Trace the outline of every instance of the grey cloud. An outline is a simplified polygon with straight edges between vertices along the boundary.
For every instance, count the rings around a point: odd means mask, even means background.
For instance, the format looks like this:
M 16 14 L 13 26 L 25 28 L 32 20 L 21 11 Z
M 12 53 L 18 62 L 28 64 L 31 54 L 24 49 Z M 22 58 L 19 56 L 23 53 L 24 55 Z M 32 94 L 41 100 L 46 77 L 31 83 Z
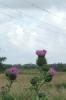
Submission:
M 49 8 L 53 6 L 54 6 L 59 9 L 66 9 L 66 5 L 64 4 L 66 4 L 66 0 L 0 0 L 0 5 L 1 7 L 10 8 L 21 8 L 19 9 L 23 8 L 21 9 L 26 8 L 24 9 L 29 8 L 27 9 L 31 8 L 35 9 L 35 7 L 32 7 L 31 3 L 29 2 L 33 2 L 36 6 L 37 5 L 41 8 Z
M 66 22 L 62 17 L 62 22 L 61 20 L 58 24 L 59 16 L 57 20 L 54 19 L 55 16 L 53 16 L 50 14 L 44 12 L 38 9 L 34 6 L 32 8 L 32 5 L 31 4 L 26 2 L 26 0 L 19 0 L 21 1 L 13 0 L 0 0 L 0 34 L 0 47 L 6 51 L 1 52 L 1 55 L 6 56 L 7 56 L 7 63 L 27 63 L 31 62 L 35 63 L 36 58 L 35 54 L 35 50 L 40 49 L 46 49 L 47 51 L 47 55 L 46 55 L 48 62 L 48 63 L 61 62 L 59 61 L 65 62 L 66 56 L 65 57 L 66 51 L 66 45 L 65 47 L 66 39 L 66 33 L 65 35 L 66 29 Z M 48 9 L 53 12 L 55 8 L 55 10 L 59 13 L 62 9 L 64 14 L 64 17 L 66 17 L 65 8 L 66 10 L 65 6 L 66 0 L 61 1 L 59 0 L 31 0 L 28 2 L 33 2 L 34 4 L 39 6 L 40 8 L 44 8 Z M 20 30 L 19 30 L 16 35 L 16 26 L 18 26 L 25 29 L 24 33 L 24 37 L 23 38 L 21 33 L 20 35 Z M 10 40 L 14 40 L 18 44 L 17 46 L 12 43 L 14 42 Z M 8 33 L 9 34 L 12 33 L 12 36 L 8 37 Z M 36 36 L 33 32 L 36 32 L 37 34 Z M 31 8 L 33 9 L 25 9 L 27 8 Z M 27 32 L 25 31 L 30 30 Z

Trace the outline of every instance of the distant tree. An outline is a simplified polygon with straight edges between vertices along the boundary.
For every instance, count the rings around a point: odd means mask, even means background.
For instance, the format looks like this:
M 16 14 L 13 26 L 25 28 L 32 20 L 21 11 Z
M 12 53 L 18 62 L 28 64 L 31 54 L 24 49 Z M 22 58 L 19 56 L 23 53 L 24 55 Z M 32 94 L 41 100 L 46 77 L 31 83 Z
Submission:
M 0 57 L 0 62 L 1 64 L 8 58 L 5 57 Z
M 4 70 L 3 62 L 8 58 L 4 57 L 0 57 L 0 72 Z

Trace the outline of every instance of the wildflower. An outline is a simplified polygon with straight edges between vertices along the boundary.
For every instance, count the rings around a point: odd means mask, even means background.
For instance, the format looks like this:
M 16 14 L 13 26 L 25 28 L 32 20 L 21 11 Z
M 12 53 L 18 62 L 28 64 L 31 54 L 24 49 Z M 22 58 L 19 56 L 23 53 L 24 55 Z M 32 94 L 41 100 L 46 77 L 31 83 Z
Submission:
M 46 50 L 37 50 L 36 53 L 37 56 L 45 56 L 46 52 Z
M 16 67 L 13 67 L 9 69 L 9 72 L 12 74 L 17 74 L 17 70 Z
M 50 68 L 48 72 L 49 75 L 53 77 L 54 75 L 55 77 L 56 72 L 57 71 L 53 68 Z
M 48 72 L 47 73 L 47 74 L 45 78 L 45 82 L 50 82 L 55 74 L 56 74 L 56 70 L 54 68 L 50 68 Z
M 16 67 L 12 67 L 6 70 L 6 76 L 11 80 L 15 80 L 17 75 L 17 71 Z

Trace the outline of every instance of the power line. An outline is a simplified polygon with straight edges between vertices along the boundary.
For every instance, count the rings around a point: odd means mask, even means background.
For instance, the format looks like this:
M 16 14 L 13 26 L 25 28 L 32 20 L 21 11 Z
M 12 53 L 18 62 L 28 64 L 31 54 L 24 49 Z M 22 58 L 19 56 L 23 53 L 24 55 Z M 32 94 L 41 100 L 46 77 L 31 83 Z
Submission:
M 46 24 L 49 26 L 53 26 L 51 27 L 64 31 L 66 31 L 66 30 L 62 29 L 61 28 L 51 24 L 47 22 L 44 22 Z M 32 18 L 36 20 L 37 19 L 32 16 L 28 15 L 21 11 L 19 11 L 21 15 L 22 12 L 24 16 L 29 16 L 27 17 Z M 40 22 L 42 22 L 44 21 L 40 21 L 39 22 L 40 25 Z M 64 33 L 64 32 L 63 31 L 63 33 Z M 66 33 L 65 32 L 65 34 L 66 34 Z M 39 25 L 38 25 L 38 26 L 39 26 Z
M 57 31 L 50 28 L 44 27 L 46 28 L 43 29 L 43 27 L 40 27 L 40 30 L 45 30 L 44 29 L 45 29 L 50 31 L 58 35 L 60 32 Z M 52 25 L 48 23 L 44 23 L 48 25 L 46 26 L 48 26 Z M 29 16 L 31 18 L 35 18 L 33 16 Z M 26 14 L 23 13 L 24 17 Z M 66 34 L 64 33 L 63 33 L 64 35 Z M 53 25 L 52 27 L 54 28 Z M 38 33 L 38 35 L 39 35 L 39 34 Z
M 34 4 L 34 3 L 27 0 L 24 0 L 28 3 L 29 3 L 36 8 L 41 10 L 54 16 L 59 17 L 61 16 L 59 16 L 54 13 L 53 13 L 47 9 L 39 7 L 39 6 Z M 7 5 L 2 4 L 7 8 L 8 8 L 10 7 L 6 4 Z M 66 20 L 66 18 L 62 18 L 65 20 Z
M 5 13 L 5 15 L 10 16 L 11 18 L 15 18 L 15 17 L 11 16 L 10 15 Z M 23 13 L 24 16 L 27 16 L 24 12 L 19 11 L 20 13 Z M 30 18 L 35 18 L 31 16 L 29 14 L 28 17 L 30 17 Z M 45 9 L 45 11 L 47 11 L 50 13 L 48 10 Z M 32 3 L 33 6 L 37 6 Z M 57 28 L 55 25 L 52 25 L 53 26 Z M 29 1 L 26 1 L 30 3 Z M 58 27 L 59 29 L 62 29 Z M 18 17 L 16 16 L 16 18 Z M 57 17 L 59 17 L 58 15 Z M 51 25 L 50 23 L 49 25 Z M 44 22 L 44 23 L 46 23 Z M 6 5 L 7 6 L 7 5 Z M 48 24 L 48 23 L 47 23 Z M 64 30 L 63 31 L 64 31 Z M 66 31 L 66 30 L 65 30 Z
M 32 18 L 36 20 L 33 16 L 31 16 L 24 13 L 24 12 L 19 11 L 21 16 L 23 14 L 23 16 L 28 16 L 29 18 Z M 49 28 L 45 28 L 51 31 L 54 32 L 55 34 L 58 33 L 61 33 L 52 29 L 49 29 Z M 53 27 L 53 25 L 49 24 L 50 23 L 44 22 L 46 24 L 49 26 L 51 25 L 53 28 L 55 27 L 58 28 L 54 25 L 54 27 Z M 43 31 L 43 27 L 40 27 L 40 30 L 42 28 Z M 17 19 L 17 16 L 16 16 Z M 55 33 L 55 32 L 57 32 Z M 22 13 L 22 14 L 21 13 Z M 64 34 L 65 34 L 65 33 Z
M 39 7 L 39 6 L 34 4 L 34 3 L 27 0 L 24 0 L 28 3 L 29 3 L 36 8 L 41 10 L 52 15 L 60 18 L 60 16 L 59 16 L 54 13 L 53 13 L 47 9 Z M 8 8 L 10 7 L 7 5 L 3 5 L 6 6 Z M 66 20 L 66 18 L 63 17 L 64 20 Z M 8 16 L 10 16 L 9 14 Z M 12 16 L 11 15 L 11 17 L 12 17 Z
M 39 7 L 39 6 L 34 4 L 34 3 L 27 0 L 24 0 L 28 3 L 29 3 L 36 8 L 41 10 L 49 14 L 57 17 L 60 18 L 60 16 L 59 16 L 54 13 L 53 13 L 47 9 Z M 64 18 L 63 16 L 63 20 L 66 20 L 65 16 Z
M 54 13 L 53 13 L 50 11 L 44 8 L 40 8 L 39 6 L 34 4 L 34 3 L 27 0 L 25 1 L 28 3 L 29 3 L 36 8 L 41 10 L 52 15 L 60 18 L 60 16 L 59 16 Z M 8 5 L 3 5 L 6 6 L 8 9 Z M 66 18 L 63 17 L 64 20 L 66 20 Z M 8 16 L 13 17 L 11 16 L 7 14 Z
M 32 18 L 36 20 L 36 18 L 32 16 L 28 15 L 23 12 L 19 11 L 21 16 L 23 13 L 23 16 L 29 16 L 27 17 Z M 45 29 L 50 31 L 51 32 L 52 32 L 58 35 L 58 33 L 61 33 L 59 32 L 46 27 Z M 35 40 L 42 42 L 40 43 L 44 44 L 44 40 L 43 42 L 42 38 L 39 38 Z M 53 15 L 53 16 L 60 17 L 58 16 L 57 16 L 51 13 L 45 9 L 42 11 L 44 11 Z M 19 16 L 14 17 L 10 15 L 5 13 L 5 15 L 9 16 L 11 18 L 15 18 L 13 19 L 17 18 L 19 18 L 17 17 Z M 55 25 L 52 25 L 46 22 L 47 23 L 43 22 L 49 26 L 51 25 L 53 28 L 53 26 L 57 28 Z M 44 30 L 43 27 L 40 27 L 40 31 L 41 29 Z M 40 9 L 39 6 L 38 8 Z M 18 15 L 18 13 L 16 14 Z M 64 20 L 66 20 L 65 18 Z M 42 9 L 41 8 L 41 10 L 42 10 Z M 39 35 L 39 34 L 38 33 L 38 35 Z M 41 36 L 42 36 L 42 35 L 41 34 Z M 49 39 L 50 39 L 50 38 L 49 37 Z
M 56 29 L 59 28 L 60 30 L 62 30 L 62 31 L 66 31 L 66 30 L 62 29 L 54 25 L 52 25 L 46 22 L 43 22 L 46 23 L 47 25 L 51 25 L 53 28 L 55 27 Z M 30 18 L 35 18 L 32 16 L 28 15 L 28 17 L 30 17 Z M 45 9 L 45 11 L 46 11 L 50 13 L 49 11 Z M 23 14 L 25 15 L 22 11 Z M 65 32 L 64 34 L 66 34 Z M 59 16 L 56 16 L 59 17 Z M 56 32 L 59 33 L 59 32 Z M 20 12 L 21 13 L 21 12 Z M 65 20 L 66 20 L 66 19 Z M 41 22 L 42 22 L 42 21 Z M 53 26 L 54 26 L 54 27 Z
M 35 18 L 32 16 L 28 15 L 23 12 L 19 11 L 20 12 L 25 16 L 27 16 L 31 18 Z M 47 23 L 46 24 L 50 26 L 51 24 Z M 54 32 L 56 34 L 54 30 L 51 31 Z M 50 30 L 52 29 L 47 29 Z M 57 33 L 59 33 L 58 31 Z M 18 13 L 17 12 L 17 14 L 18 14 Z M 8 14 L 8 16 L 9 16 L 9 15 Z M 16 17 L 17 19 L 17 16 Z M 56 28 L 57 28 L 58 27 L 56 27 Z M 40 27 L 40 29 L 41 29 L 41 28 Z M 42 27 L 42 29 L 43 29 L 43 28 Z M 53 26 L 53 25 L 52 25 L 52 26 Z M 55 26 L 54 26 L 54 27 L 55 27 Z

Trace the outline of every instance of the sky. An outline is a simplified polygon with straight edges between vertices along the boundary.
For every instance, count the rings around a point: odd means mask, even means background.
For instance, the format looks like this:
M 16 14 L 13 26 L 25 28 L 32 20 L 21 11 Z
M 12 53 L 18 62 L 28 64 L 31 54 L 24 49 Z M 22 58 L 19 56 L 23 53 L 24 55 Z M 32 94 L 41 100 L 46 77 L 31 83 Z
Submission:
M 46 58 L 48 63 L 66 63 L 66 27 L 66 0 L 0 0 L 0 56 L 6 56 L 7 58 L 6 62 L 4 63 L 13 64 L 19 64 L 32 63 L 36 63 L 37 56 L 36 56 L 35 52 L 36 50 L 40 50 L 44 49 L 47 50 Z

